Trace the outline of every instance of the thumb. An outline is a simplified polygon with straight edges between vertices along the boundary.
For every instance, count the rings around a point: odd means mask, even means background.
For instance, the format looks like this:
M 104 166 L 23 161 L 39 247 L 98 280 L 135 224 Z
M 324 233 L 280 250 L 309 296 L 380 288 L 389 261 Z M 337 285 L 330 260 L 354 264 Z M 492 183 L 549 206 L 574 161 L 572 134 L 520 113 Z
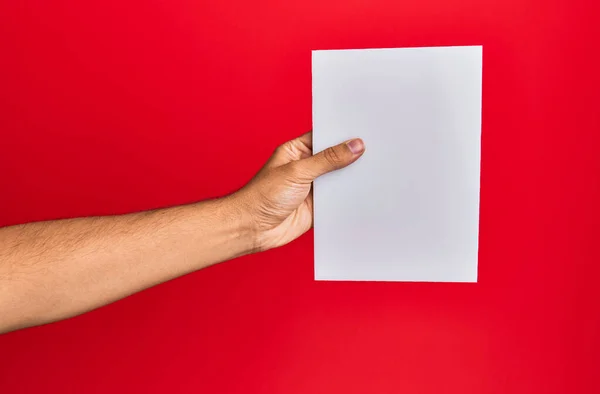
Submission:
M 309 177 L 311 181 L 320 176 L 325 174 L 345 167 L 351 164 L 355 161 L 363 154 L 365 149 L 364 142 L 360 139 L 353 139 L 326 149 L 313 156 L 298 161 L 297 164 L 301 168 L 303 173 Z

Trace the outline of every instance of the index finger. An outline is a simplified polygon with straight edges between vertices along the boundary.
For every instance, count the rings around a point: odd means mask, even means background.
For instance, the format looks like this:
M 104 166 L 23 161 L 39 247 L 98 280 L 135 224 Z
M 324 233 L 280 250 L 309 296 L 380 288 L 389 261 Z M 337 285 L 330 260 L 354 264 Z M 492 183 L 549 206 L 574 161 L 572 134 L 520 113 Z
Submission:
M 312 150 L 312 145 L 313 147 L 312 140 L 312 130 L 304 134 L 296 139 L 307 147 Z

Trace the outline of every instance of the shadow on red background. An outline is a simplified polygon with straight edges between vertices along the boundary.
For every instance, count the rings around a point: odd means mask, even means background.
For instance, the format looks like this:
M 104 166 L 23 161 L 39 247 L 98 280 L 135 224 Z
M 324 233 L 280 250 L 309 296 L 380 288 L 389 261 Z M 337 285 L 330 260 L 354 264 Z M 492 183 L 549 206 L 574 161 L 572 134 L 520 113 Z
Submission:
M 598 7 L 591 0 L 557 1 L 512 0 L 494 2 L 445 0 L 401 1 L 203 1 L 27 1 L 3 1 L 0 8 L 0 226 L 52 218 L 127 212 L 189 202 L 230 192 L 246 182 L 279 144 L 311 128 L 310 49 L 483 44 L 484 54 L 480 275 L 478 284 L 330 283 L 312 281 L 312 233 L 282 249 L 250 256 L 178 279 L 74 319 L 0 336 L 0 392 L 5 393 L 197 393 L 599 393 L 597 372 L 600 365 L 600 239 L 600 169 L 599 60 L 596 54 Z

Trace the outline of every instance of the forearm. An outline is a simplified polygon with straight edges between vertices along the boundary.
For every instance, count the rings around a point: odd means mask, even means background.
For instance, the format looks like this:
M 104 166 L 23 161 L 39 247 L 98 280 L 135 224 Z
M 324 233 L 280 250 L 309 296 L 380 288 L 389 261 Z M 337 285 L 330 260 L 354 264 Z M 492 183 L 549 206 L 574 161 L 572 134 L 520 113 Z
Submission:
M 254 249 L 254 238 L 233 197 L 184 206 L 126 215 L 44 222 L 8 227 L 0 229 L 0 332 L 49 322 L 76 315 L 122 298 L 141 290 L 210 265 L 249 253 Z

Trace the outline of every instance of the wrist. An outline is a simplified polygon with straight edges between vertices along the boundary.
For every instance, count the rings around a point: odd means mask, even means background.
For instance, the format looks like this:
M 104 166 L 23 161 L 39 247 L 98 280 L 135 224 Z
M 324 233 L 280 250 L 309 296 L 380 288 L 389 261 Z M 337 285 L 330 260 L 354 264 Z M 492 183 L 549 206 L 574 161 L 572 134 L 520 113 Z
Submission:
M 237 192 L 220 199 L 219 202 L 222 207 L 223 220 L 232 225 L 233 236 L 236 242 L 239 245 L 240 255 L 252 254 L 261 251 L 259 233 L 256 229 L 250 207 L 245 198 L 238 192 Z

